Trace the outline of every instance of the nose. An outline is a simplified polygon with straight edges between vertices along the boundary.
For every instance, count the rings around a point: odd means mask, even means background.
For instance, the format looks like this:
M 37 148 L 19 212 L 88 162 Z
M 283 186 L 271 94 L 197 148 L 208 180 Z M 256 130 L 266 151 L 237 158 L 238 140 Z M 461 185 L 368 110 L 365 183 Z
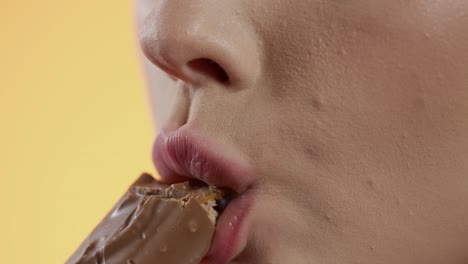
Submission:
M 259 72 L 259 61 L 258 45 L 254 32 L 238 7 L 234 6 L 235 1 L 175 0 L 163 0 L 156 3 L 145 19 L 140 32 L 140 44 L 144 54 L 152 63 L 166 72 L 173 77 L 183 81 L 201 86 L 205 85 L 209 82 L 228 87 L 240 87 L 245 88 L 253 85 Z

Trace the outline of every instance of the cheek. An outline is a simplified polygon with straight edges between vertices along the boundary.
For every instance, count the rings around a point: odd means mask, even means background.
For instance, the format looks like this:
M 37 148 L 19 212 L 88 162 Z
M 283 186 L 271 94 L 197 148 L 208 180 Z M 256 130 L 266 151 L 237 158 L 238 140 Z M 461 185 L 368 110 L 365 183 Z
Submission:
M 314 237 L 322 237 L 327 246 L 338 243 L 326 237 L 340 237 L 352 250 L 352 241 L 362 240 L 373 250 L 372 241 L 377 236 L 391 238 L 392 247 L 398 247 L 403 239 L 418 240 L 417 236 L 406 237 L 396 233 L 402 227 L 443 236 L 445 228 L 451 228 L 462 221 L 457 212 L 467 212 L 455 201 L 457 197 L 467 197 L 462 187 L 467 185 L 463 172 L 468 169 L 464 153 L 468 150 L 468 142 L 463 137 L 467 130 L 468 102 L 466 66 L 468 62 L 468 31 L 457 24 L 465 21 L 467 16 L 456 19 L 450 16 L 434 17 L 433 21 L 426 20 L 425 5 L 420 1 L 413 1 L 408 11 L 388 1 L 388 8 L 380 3 L 373 8 L 369 1 L 354 1 L 369 9 L 359 13 L 356 6 L 340 6 L 335 12 L 321 13 L 327 23 L 322 25 L 292 19 L 285 23 L 276 25 L 275 30 L 265 30 L 263 37 L 267 47 L 265 68 L 269 78 L 258 84 L 259 100 L 249 114 L 251 138 L 257 137 L 253 156 L 258 158 L 268 192 L 285 199 L 269 199 L 261 204 L 265 215 L 274 210 L 281 212 L 282 217 L 264 218 L 259 228 L 270 241 L 287 235 L 273 229 L 279 226 L 288 226 L 289 232 L 306 241 L 308 237 L 300 235 L 311 225 L 322 231 Z M 290 226 L 302 227 L 296 233 Z M 431 225 L 445 227 L 431 230 Z M 296 30 L 283 30 L 282 25 Z M 349 232 L 347 236 L 340 234 L 342 230 Z M 307 224 L 297 219 L 308 219 Z M 350 230 L 360 235 L 357 239 Z M 287 212 L 291 217 L 282 216 Z
M 419 137 L 421 143 L 440 142 L 443 138 L 452 136 L 454 131 L 462 132 L 462 128 L 454 125 L 463 124 L 462 116 L 468 111 L 464 105 L 467 100 L 466 87 L 468 80 L 465 70 L 468 63 L 468 31 L 461 29 L 459 24 L 466 25 L 466 3 L 450 4 L 435 7 L 419 0 L 404 4 L 391 1 L 378 1 L 374 4 L 367 1 L 353 1 L 353 4 L 330 5 L 304 17 L 322 17 L 309 23 L 296 17 L 288 21 L 287 26 L 296 30 L 285 30 L 278 34 L 265 35 L 265 43 L 279 43 L 267 50 L 266 71 L 276 73 L 275 78 L 265 87 L 274 87 L 265 91 L 278 105 L 282 105 L 281 112 L 288 116 L 280 121 L 282 128 L 292 127 L 301 128 L 298 137 L 316 139 L 315 145 L 335 146 L 336 142 L 345 142 L 348 146 L 354 142 L 362 148 L 364 143 L 375 150 L 377 145 L 387 149 L 395 149 L 395 143 L 404 135 Z M 433 21 L 426 20 L 431 13 Z M 447 14 L 458 15 L 456 19 Z M 454 6 L 460 9 L 465 11 L 456 11 Z M 342 149 L 344 145 L 335 147 Z

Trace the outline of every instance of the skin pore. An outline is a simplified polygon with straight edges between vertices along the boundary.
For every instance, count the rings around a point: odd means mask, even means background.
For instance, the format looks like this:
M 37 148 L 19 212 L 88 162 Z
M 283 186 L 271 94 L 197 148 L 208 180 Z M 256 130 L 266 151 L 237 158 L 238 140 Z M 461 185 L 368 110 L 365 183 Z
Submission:
M 193 123 L 201 133 L 240 153 L 252 164 L 259 178 L 259 193 L 250 217 L 253 225 L 246 247 L 232 263 L 305 263 L 462 264 L 468 261 L 468 1 L 460 0 L 325 0 L 284 1 L 276 0 L 204 0 L 138 0 L 136 9 L 146 75 L 158 129 L 174 129 L 186 123 Z

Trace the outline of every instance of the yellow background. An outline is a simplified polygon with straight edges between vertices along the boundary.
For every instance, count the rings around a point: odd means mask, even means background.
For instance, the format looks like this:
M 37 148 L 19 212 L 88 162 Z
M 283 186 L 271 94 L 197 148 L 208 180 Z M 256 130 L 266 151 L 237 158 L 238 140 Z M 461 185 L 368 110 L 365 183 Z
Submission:
M 145 171 L 154 172 L 150 159 L 150 155 L 153 133 L 143 80 L 136 54 L 138 46 L 134 37 L 132 13 L 133 3 L 129 0 L 122 1 L 98 0 L 61 1 L 57 0 L 24 0 L 20 1 L 3 1 L 0 10 L 0 187 L 0 263 L 19 263 L 44 264 L 63 263 L 140 172 Z

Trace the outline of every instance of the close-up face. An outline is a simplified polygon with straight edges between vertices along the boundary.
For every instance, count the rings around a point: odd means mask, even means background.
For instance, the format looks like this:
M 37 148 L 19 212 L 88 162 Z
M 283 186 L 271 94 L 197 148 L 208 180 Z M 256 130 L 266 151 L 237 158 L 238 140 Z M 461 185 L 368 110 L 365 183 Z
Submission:
M 233 190 L 238 197 L 231 202 L 234 208 L 219 222 L 212 247 L 203 263 L 389 263 L 462 264 L 468 261 L 468 0 L 299 0 L 291 1 L 269 0 L 189 0 L 138 0 L 137 5 L 138 31 L 147 83 L 154 114 L 154 125 L 159 132 L 153 152 L 154 163 L 163 181 L 171 182 L 187 177 Z M 178 152 L 185 143 L 188 154 Z M 236 231 L 228 233 L 229 225 Z

